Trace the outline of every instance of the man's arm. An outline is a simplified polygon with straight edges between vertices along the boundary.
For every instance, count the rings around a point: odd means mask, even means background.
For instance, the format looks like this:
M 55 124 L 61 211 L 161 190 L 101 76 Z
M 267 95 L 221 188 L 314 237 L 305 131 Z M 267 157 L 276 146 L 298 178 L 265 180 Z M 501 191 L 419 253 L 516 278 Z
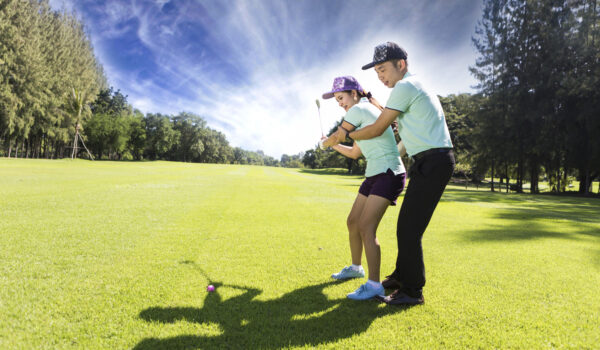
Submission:
M 385 108 L 383 111 L 374 123 L 363 128 L 359 130 L 355 131 L 349 133 L 350 138 L 354 140 L 361 140 L 370 139 L 382 135 L 385 131 L 397 117 L 401 112 L 396 110 Z
M 346 137 L 346 133 L 355 129 L 355 127 L 351 124 L 345 121 L 343 121 L 341 125 L 336 132 L 331 135 L 323 142 L 323 146 L 326 147 L 330 147 L 334 145 L 338 144 L 344 141 Z

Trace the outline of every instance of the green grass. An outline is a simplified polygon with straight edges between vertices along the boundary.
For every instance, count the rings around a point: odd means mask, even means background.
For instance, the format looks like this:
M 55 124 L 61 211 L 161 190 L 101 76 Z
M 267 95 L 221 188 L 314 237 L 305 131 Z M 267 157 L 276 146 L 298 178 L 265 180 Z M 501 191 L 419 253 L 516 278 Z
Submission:
M 362 179 L 332 171 L 308 171 L 265 167 L 149 162 L 104 162 L 0 159 L 0 349 L 250 348 L 306 348 L 491 349 L 593 349 L 600 345 L 600 200 L 557 196 L 495 193 L 465 190 L 463 186 L 448 187 L 423 239 L 427 271 L 426 304 L 414 307 L 393 307 L 371 301 L 357 302 L 344 298 L 363 281 L 333 282 L 328 276 L 350 262 L 345 220 Z M 383 219 L 378 234 L 382 247 L 382 273 L 390 273 L 396 258 L 395 223 L 399 207 L 391 207 Z M 205 292 L 209 282 L 218 286 L 215 293 Z
M 483 182 L 478 184 L 470 182 L 466 184 L 464 178 L 459 178 L 455 179 L 455 184 L 461 184 L 463 188 L 474 190 L 480 190 L 489 191 L 491 187 L 491 178 L 487 177 Z M 579 196 L 578 189 L 579 191 L 579 182 L 570 178 L 571 182 L 567 189 L 566 193 L 561 193 L 558 195 L 572 195 Z M 539 192 L 542 193 L 551 194 L 551 189 L 547 181 L 539 181 L 538 186 Z M 598 196 L 600 183 L 593 181 L 590 190 L 590 197 Z M 499 184 L 499 178 L 495 178 L 494 181 L 496 191 L 502 192 L 506 192 L 506 183 Z M 528 193 L 530 192 L 530 182 L 523 182 L 523 192 Z M 515 185 L 515 180 L 511 179 L 510 185 Z

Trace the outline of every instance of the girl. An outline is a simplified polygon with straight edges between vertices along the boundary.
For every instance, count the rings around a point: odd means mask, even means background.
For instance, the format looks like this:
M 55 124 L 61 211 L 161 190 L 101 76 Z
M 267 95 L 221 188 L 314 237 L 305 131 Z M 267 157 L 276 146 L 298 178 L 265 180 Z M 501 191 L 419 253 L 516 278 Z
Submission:
M 393 131 L 390 127 L 380 136 L 369 140 L 357 141 L 351 148 L 338 143 L 346 137 L 348 132 L 360 129 L 374 122 L 382 108 L 370 94 L 365 92 L 355 78 L 348 76 L 334 78 L 332 91 L 323 94 L 323 99 L 335 98 L 338 103 L 346 112 L 340 130 L 328 137 L 321 140 L 319 144 L 322 149 L 330 146 L 342 155 L 355 159 L 364 154 L 367 164 L 365 175 L 366 177 L 360 188 L 347 220 L 352 261 L 352 265 L 331 276 L 336 279 L 364 277 L 364 271 L 361 265 L 362 247 L 364 247 L 368 265 L 369 280 L 355 291 L 347 295 L 350 299 L 363 300 L 384 295 L 384 289 L 380 281 L 380 247 L 376 235 L 376 229 L 388 206 L 394 205 L 405 184 L 405 169 L 400 157 Z

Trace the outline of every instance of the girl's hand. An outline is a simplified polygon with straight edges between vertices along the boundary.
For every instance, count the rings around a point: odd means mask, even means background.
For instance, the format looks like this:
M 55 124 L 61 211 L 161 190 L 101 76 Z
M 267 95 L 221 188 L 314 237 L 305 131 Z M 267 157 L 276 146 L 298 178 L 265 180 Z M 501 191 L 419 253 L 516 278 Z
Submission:
M 324 145 L 324 143 L 327 139 L 327 137 L 323 136 L 319 142 L 319 148 L 322 150 L 326 150 L 328 147 Z

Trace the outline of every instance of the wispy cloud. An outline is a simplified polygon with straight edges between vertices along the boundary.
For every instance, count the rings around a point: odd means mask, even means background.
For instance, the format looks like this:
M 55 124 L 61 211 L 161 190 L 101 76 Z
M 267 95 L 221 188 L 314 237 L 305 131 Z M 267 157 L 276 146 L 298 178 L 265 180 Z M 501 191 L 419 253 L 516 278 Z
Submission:
M 353 75 L 384 104 L 389 92 L 377 79 L 373 71 L 361 71 L 360 67 L 371 60 L 374 46 L 385 41 L 396 41 L 408 51 L 410 70 L 423 76 L 424 81 L 438 94 L 468 92 L 474 83 L 468 72 L 468 66 L 474 62 L 475 53 L 470 45 L 470 37 L 479 14 L 479 1 L 448 2 L 443 0 L 425 1 L 411 8 L 406 1 L 284 1 L 270 0 L 257 2 L 243 1 L 220 2 L 183 0 L 129 1 L 108 0 L 101 2 L 85 0 L 77 2 L 66 1 L 65 6 L 81 12 L 91 32 L 94 45 L 111 83 L 126 94 L 133 106 L 143 111 L 174 114 L 184 111 L 194 112 L 206 118 L 210 126 L 225 133 L 233 145 L 252 150 L 261 150 L 276 157 L 284 153 L 295 154 L 314 146 L 321 135 L 315 99 L 330 88 L 333 78 L 340 75 Z M 321 111 L 324 129 L 328 130 L 344 113 L 333 101 L 323 101 Z M 53 6 L 59 7 L 59 0 L 52 0 Z

